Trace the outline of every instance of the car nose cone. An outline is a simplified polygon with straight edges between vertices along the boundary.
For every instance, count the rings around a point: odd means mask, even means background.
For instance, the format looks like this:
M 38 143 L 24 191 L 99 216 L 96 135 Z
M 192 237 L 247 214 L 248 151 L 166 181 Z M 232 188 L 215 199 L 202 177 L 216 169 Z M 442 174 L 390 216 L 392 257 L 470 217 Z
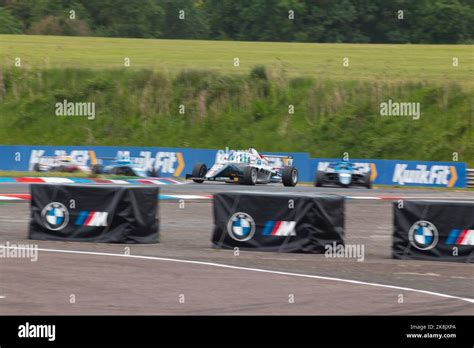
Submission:
M 351 174 L 347 173 L 339 173 L 339 181 L 343 184 L 349 184 L 351 181 Z

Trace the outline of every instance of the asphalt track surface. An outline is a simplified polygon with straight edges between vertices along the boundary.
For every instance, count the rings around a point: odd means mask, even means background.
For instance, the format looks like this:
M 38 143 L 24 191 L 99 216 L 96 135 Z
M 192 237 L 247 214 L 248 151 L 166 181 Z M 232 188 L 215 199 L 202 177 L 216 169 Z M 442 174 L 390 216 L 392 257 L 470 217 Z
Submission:
M 212 249 L 210 239 L 213 225 L 212 216 L 212 200 L 186 201 L 183 208 L 175 201 L 160 202 L 160 243 L 151 245 L 128 245 L 62 242 L 31 241 L 27 239 L 29 204 L 25 202 L 0 203 L 0 245 L 36 244 L 40 249 L 37 262 L 32 262 L 28 259 L 0 258 L 0 314 L 156 314 L 212 314 L 247 314 L 360 315 L 369 314 L 402 315 L 474 315 L 474 269 L 472 264 L 445 262 L 395 260 L 391 258 L 392 226 L 392 201 L 367 199 L 373 197 L 416 199 L 474 200 L 474 193 L 467 191 L 315 188 L 308 186 L 285 188 L 279 185 L 260 185 L 252 187 L 224 184 L 196 184 L 159 186 L 162 194 L 210 194 L 230 190 L 301 193 L 305 194 L 330 193 L 363 198 L 348 200 L 346 206 L 346 244 L 363 244 L 365 248 L 365 260 L 327 258 L 323 255 L 242 251 L 236 256 L 233 251 Z M 28 193 L 28 186 L 22 184 L 1 184 L 0 193 Z M 71 303 L 72 294 L 76 302 Z

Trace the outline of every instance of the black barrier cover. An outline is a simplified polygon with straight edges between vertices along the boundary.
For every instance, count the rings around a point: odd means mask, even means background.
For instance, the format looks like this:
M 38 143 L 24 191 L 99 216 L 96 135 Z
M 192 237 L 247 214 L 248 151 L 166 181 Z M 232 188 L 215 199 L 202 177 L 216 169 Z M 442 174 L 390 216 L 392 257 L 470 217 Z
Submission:
M 393 202 L 394 218 L 393 257 L 399 259 L 411 259 L 468 262 L 474 262 L 474 203 L 466 202 L 420 201 L 403 201 L 403 207 L 399 208 L 397 202 Z
M 29 234 L 29 239 L 92 242 L 123 243 L 158 243 L 159 222 L 157 218 L 159 189 L 157 187 L 131 186 L 67 185 L 36 184 L 31 186 L 31 218 Z
M 325 195 L 309 196 L 289 194 L 227 192 L 214 195 L 214 229 L 212 240 L 214 246 L 220 248 L 228 248 L 257 249 L 261 251 L 323 253 L 327 244 L 343 244 L 344 226 L 344 198 L 336 195 Z

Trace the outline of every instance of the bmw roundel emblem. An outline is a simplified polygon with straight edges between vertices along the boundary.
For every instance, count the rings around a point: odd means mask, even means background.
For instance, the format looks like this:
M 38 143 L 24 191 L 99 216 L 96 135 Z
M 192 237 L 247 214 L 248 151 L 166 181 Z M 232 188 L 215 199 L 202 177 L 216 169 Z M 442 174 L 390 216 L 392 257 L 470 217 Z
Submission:
M 255 223 L 253 219 L 249 214 L 242 212 L 238 212 L 233 214 L 229 220 L 227 226 L 227 231 L 230 237 L 237 241 L 246 241 L 252 238 L 255 232 Z
M 409 240 L 412 245 L 416 248 L 422 250 L 429 250 L 433 248 L 437 245 L 438 239 L 438 231 L 434 224 L 428 221 L 422 220 L 414 223 L 411 227 L 409 231 Z
M 41 216 L 44 226 L 50 230 L 57 231 L 61 230 L 67 226 L 69 219 L 69 213 L 66 207 L 62 203 L 56 202 L 52 202 L 45 206 L 42 211 Z

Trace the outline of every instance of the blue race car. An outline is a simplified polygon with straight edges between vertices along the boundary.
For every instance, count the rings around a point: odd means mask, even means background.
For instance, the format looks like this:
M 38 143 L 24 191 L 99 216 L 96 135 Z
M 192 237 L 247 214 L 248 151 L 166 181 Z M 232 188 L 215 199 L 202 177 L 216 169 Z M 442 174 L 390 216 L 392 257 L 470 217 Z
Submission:
M 353 163 L 345 161 L 338 162 L 332 162 L 323 170 L 317 170 L 316 172 L 314 185 L 317 187 L 321 187 L 325 185 L 336 185 L 344 187 L 355 186 L 361 186 L 369 189 L 372 188 L 371 177 L 371 172 L 366 170 L 364 167 L 358 166 Z
M 145 165 L 145 158 L 141 157 L 131 157 L 127 154 L 119 154 L 116 158 L 111 158 L 103 157 L 98 159 L 103 160 L 108 160 L 112 162 L 105 166 L 101 164 L 94 165 L 92 169 L 92 174 L 108 174 L 128 176 L 149 177 L 156 177 L 157 173 L 156 169 L 152 166 Z

